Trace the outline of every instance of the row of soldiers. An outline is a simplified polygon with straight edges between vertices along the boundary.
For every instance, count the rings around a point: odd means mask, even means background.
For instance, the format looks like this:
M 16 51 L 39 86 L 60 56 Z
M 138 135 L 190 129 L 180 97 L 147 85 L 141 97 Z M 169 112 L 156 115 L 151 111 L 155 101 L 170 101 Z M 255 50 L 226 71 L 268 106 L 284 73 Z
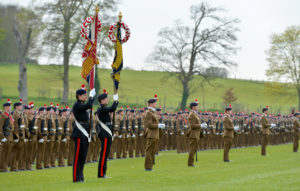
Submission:
M 0 115 L 0 171 L 5 173 L 10 166 L 12 171 L 25 170 L 31 170 L 32 163 L 36 162 L 36 169 L 51 168 L 58 166 L 61 167 L 65 166 L 65 158 L 68 166 L 72 166 L 74 155 L 74 141 L 70 137 L 74 124 L 74 117 L 72 112 L 68 107 L 60 109 L 58 105 L 43 106 L 37 109 L 34 108 L 34 103 L 32 102 L 24 106 L 21 100 L 13 105 L 14 112 L 10 111 L 11 107 L 11 103 L 9 99 L 3 106 L 4 111 Z M 141 157 L 145 156 L 146 143 L 144 121 L 145 114 L 147 107 L 139 110 L 127 108 L 125 110 L 121 107 L 115 114 L 111 113 L 114 125 L 114 131 L 112 145 L 109 155 L 109 159 L 133 157 Z M 160 137 L 156 152 L 168 150 L 177 150 L 178 153 L 185 153 L 189 151 L 189 139 L 187 136 L 189 125 L 188 119 L 189 111 L 187 110 L 176 113 L 163 113 L 160 108 L 156 108 L 156 114 L 160 123 L 166 125 L 160 132 Z M 261 144 L 261 133 L 262 129 L 260 123 L 261 114 L 253 113 L 249 115 L 242 113 L 236 113 L 232 115 L 235 128 L 234 134 L 233 147 L 241 147 L 256 146 Z M 216 112 L 196 112 L 201 122 L 200 138 L 197 149 L 201 150 L 214 149 L 223 149 L 223 142 L 222 135 L 224 131 L 223 124 L 223 115 Z M 271 128 L 269 142 L 272 145 L 293 142 L 293 136 L 298 133 L 293 128 L 293 119 L 292 115 L 281 116 L 281 115 L 274 116 L 270 115 L 268 121 L 277 125 Z M 93 115 L 91 133 L 92 137 L 88 151 L 87 162 L 94 162 L 98 161 L 100 149 L 100 141 L 97 137 L 96 119 L 96 115 Z M 299 150 L 294 145 L 294 151 Z
M 10 111 L 11 107 L 11 103 L 9 99 L 3 106 L 4 111 L 1 113 L 0 120 L 0 137 L 1 141 L 0 150 L 0 172 L 6 172 L 9 166 L 12 172 L 13 171 L 31 170 L 34 162 L 36 163 L 36 169 L 41 169 L 45 168 L 56 167 L 56 162 L 58 159 L 58 166 L 65 166 L 65 158 L 67 158 L 68 165 L 72 165 L 73 161 L 73 155 L 74 145 L 70 137 L 73 125 L 72 119 L 73 117 L 68 108 L 64 108 L 60 109 L 52 104 L 48 107 L 45 105 L 35 110 L 33 101 L 28 105 L 23 106 L 22 101 L 21 100 L 13 105 L 15 111 Z

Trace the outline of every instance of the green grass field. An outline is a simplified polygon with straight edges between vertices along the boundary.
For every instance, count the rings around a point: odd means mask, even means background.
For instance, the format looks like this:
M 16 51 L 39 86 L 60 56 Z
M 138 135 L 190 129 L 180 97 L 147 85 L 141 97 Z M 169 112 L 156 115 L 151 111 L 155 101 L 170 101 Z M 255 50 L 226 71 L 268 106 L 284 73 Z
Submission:
M 251 112 L 254 111 L 260 111 L 261 107 L 269 105 L 272 112 L 290 112 L 292 107 L 297 106 L 297 99 L 296 92 L 292 89 L 288 90 L 289 95 L 271 95 L 266 92 L 266 84 L 262 82 L 228 79 L 217 79 L 213 81 L 214 87 L 206 85 L 202 89 L 201 87 L 189 97 L 188 103 L 196 98 L 200 101 L 200 110 L 209 110 L 213 108 L 223 110 L 222 97 L 226 88 L 234 88 L 234 94 L 238 97 L 237 104 L 240 110 Z M 168 110 L 174 110 L 178 107 L 181 100 L 181 95 L 178 90 L 181 88 L 180 84 L 173 78 L 166 80 L 163 78 L 168 74 L 163 72 L 122 70 L 119 94 L 120 100 L 123 105 L 133 105 L 144 106 L 147 99 L 157 93 L 159 97 L 159 105 L 164 106 L 166 96 L 166 101 L 165 105 Z M 43 66 L 28 64 L 28 79 L 29 99 L 36 101 L 37 105 L 49 104 L 50 100 L 56 102 L 60 102 L 57 95 L 62 93 L 62 79 L 56 74 L 63 69 L 60 69 L 55 66 Z M 18 64 L 0 64 L 0 87 L 2 90 L 3 99 L 0 101 L 1 105 L 7 97 L 13 98 L 14 102 L 18 97 Z M 84 81 L 80 75 L 80 67 L 71 66 L 69 74 L 70 90 L 70 100 L 74 101 L 74 93 Z M 106 88 L 111 94 L 113 91 L 112 81 L 110 77 L 110 70 L 104 69 L 99 69 L 98 73 L 100 77 L 101 89 Z
M 254 147 L 238 149 L 231 149 L 230 156 L 232 163 L 226 163 L 222 162 L 222 150 L 217 150 L 203 151 L 198 153 L 198 161 L 195 168 L 191 168 L 187 167 L 187 154 L 178 154 L 174 151 L 162 152 L 156 159 L 156 164 L 153 172 L 145 172 L 143 168 L 144 158 L 114 160 L 108 162 L 108 170 L 107 174 L 113 178 L 109 179 L 96 179 L 97 169 L 96 163 L 86 165 L 84 170 L 85 178 L 85 183 L 72 183 L 72 168 L 68 167 L 51 169 L 39 171 L 4 173 L 0 173 L 0 190 L 7 191 L 14 191 L 18 190 L 31 191 L 77 191 L 81 190 L 88 191 L 149 191 L 157 190 L 164 191 L 181 191 L 212 190 L 221 191 L 226 190 L 230 191 L 257 190 L 267 191 L 272 190 L 284 191 L 291 190 L 300 190 L 300 168 L 299 164 L 300 158 L 300 153 L 293 153 L 291 144 L 275 146 L 267 146 L 268 157 L 264 157 L 260 156 L 260 147 Z

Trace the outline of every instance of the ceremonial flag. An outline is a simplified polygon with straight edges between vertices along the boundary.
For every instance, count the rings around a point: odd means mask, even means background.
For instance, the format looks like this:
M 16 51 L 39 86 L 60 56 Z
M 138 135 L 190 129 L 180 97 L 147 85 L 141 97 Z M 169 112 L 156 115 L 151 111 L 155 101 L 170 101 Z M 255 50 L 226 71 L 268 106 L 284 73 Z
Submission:
M 121 35 L 121 24 L 119 21 L 117 24 L 117 36 L 116 40 L 115 55 L 114 60 L 111 66 L 112 66 L 112 71 L 111 75 L 114 81 L 114 85 L 115 91 L 116 93 L 119 87 L 120 77 L 120 73 L 123 67 L 123 60 Z
M 93 20 L 90 27 L 90 32 L 88 37 L 88 41 L 85 46 L 82 55 L 83 61 L 82 65 L 81 76 L 86 80 L 89 85 L 90 89 L 92 89 L 94 88 L 95 76 L 95 64 L 99 64 L 99 60 L 98 60 L 96 55 L 97 51 L 97 41 L 98 27 L 97 22 L 98 24 L 98 15 L 96 12 L 96 16 L 92 18 Z M 85 25 L 89 22 L 82 24 Z

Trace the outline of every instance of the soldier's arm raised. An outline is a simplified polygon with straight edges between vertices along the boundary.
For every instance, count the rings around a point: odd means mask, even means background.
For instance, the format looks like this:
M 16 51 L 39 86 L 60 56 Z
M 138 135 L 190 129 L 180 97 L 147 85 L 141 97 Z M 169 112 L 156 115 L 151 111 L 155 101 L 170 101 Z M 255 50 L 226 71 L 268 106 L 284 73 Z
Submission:
M 78 111 L 84 111 L 88 109 L 91 109 L 93 105 L 94 98 L 90 97 L 89 98 L 87 102 L 87 103 L 84 104 L 80 103 L 82 104 L 78 104 L 78 109 L 77 107 Z

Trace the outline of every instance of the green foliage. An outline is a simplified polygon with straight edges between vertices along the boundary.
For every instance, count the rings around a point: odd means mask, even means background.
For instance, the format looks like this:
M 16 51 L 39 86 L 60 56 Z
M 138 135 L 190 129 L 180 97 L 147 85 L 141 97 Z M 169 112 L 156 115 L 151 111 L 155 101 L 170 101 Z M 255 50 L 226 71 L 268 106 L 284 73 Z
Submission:
M 60 190 L 69 191 L 97 191 L 101 190 L 110 191 L 152 191 L 156 190 L 163 191 L 218 191 L 222 190 L 235 191 L 255 191 L 277 190 L 280 191 L 299 190 L 299 153 L 292 153 L 292 144 L 286 144 L 277 146 L 268 146 L 267 149 L 269 156 L 265 157 L 260 156 L 260 147 L 255 147 L 230 150 L 230 158 L 234 162 L 225 164 L 222 160 L 223 154 L 223 150 L 215 150 L 198 152 L 198 162 L 195 162 L 196 168 L 187 168 L 187 162 L 188 154 L 178 154 L 174 151 L 160 152 L 156 158 L 156 162 L 153 172 L 144 172 L 144 158 L 127 159 L 108 161 L 108 169 L 107 174 L 112 179 L 97 179 L 97 167 L 98 163 L 87 164 L 84 169 L 85 183 L 72 183 L 72 167 L 67 167 L 36 171 L 31 171 L 7 173 L 0 173 L 0 190 L 11 191 L 21 190 L 32 191 L 56 191 Z
M 300 100 L 300 41 L 300 26 L 289 26 L 283 33 L 279 34 L 273 34 L 271 37 L 271 48 L 266 52 L 268 56 L 269 67 L 266 73 L 269 78 L 276 81 L 280 80 L 284 80 L 290 82 L 292 82 L 298 94 L 298 99 Z M 298 104 L 298 109 L 300 109 L 300 102 Z
M 300 26 L 291 26 L 286 29 L 282 34 L 273 34 L 271 37 L 271 48 L 267 52 L 269 64 L 269 68 L 266 74 L 271 78 L 278 79 L 276 80 L 282 79 L 286 79 L 290 80 L 294 83 L 300 83 L 296 81 L 300 76 L 299 71 L 300 73 L 299 59 L 300 53 Z
M 10 5 L 8 6 L 2 6 L 0 3 L 0 16 L 1 20 L 0 25 L 1 30 L 0 35 L 3 38 L 0 42 L 0 62 L 17 62 L 18 60 L 18 53 L 15 41 L 15 38 L 13 32 L 13 24 L 14 24 L 13 20 L 18 11 L 18 7 Z
M 223 100 L 225 105 L 231 104 L 236 101 L 237 101 L 237 97 L 234 95 L 233 88 L 228 88 L 230 89 L 226 89 L 223 96 L 222 97 Z
M 287 95 L 273 95 L 272 99 L 265 91 L 266 87 L 264 82 L 257 82 L 244 80 L 224 79 L 215 79 L 213 87 L 206 84 L 198 88 L 193 92 L 188 100 L 188 103 L 198 98 L 199 104 L 201 110 L 207 110 L 213 108 L 222 111 L 224 108 L 223 101 L 221 97 L 226 89 L 230 88 L 234 88 L 234 93 L 239 99 L 233 106 L 245 111 L 256 111 L 260 112 L 262 107 L 266 105 L 270 105 L 270 110 L 277 111 L 280 107 L 282 113 L 290 112 L 292 107 L 297 105 L 297 97 L 290 97 L 291 94 L 295 95 L 296 91 L 290 88 Z M 139 71 L 124 70 L 122 72 L 119 93 L 120 100 L 123 105 L 134 105 L 138 103 L 138 107 L 146 105 L 146 100 L 153 97 L 156 92 L 159 98 L 158 102 L 158 106 L 163 106 L 166 98 L 166 110 L 172 111 L 178 108 L 181 98 L 180 88 L 178 88 L 178 82 L 174 76 L 166 80 L 162 80 L 169 74 L 165 72 Z M 58 93 L 62 94 L 62 86 L 61 79 L 57 74 L 60 67 L 51 65 L 46 66 L 27 64 L 28 80 L 28 87 L 29 101 L 36 101 L 37 105 L 42 105 L 51 101 L 59 101 Z M 18 99 L 17 83 L 18 85 L 18 64 L 0 64 L 0 86 L 3 92 L 3 98 L 13 98 L 12 102 Z M 75 91 L 79 88 L 81 84 L 86 82 L 80 77 L 80 67 L 70 66 L 70 83 L 69 106 L 75 99 Z M 98 73 L 101 83 L 101 89 L 106 89 L 111 97 L 113 93 L 113 83 L 110 77 L 111 69 L 98 69 Z M 46 92 L 45 95 L 40 94 L 39 99 L 39 92 Z M 2 99 L 0 102 L 1 105 L 6 100 Z M 50 90 L 50 99 L 48 99 L 49 94 L 48 90 Z M 44 91 L 38 91 L 39 89 Z

